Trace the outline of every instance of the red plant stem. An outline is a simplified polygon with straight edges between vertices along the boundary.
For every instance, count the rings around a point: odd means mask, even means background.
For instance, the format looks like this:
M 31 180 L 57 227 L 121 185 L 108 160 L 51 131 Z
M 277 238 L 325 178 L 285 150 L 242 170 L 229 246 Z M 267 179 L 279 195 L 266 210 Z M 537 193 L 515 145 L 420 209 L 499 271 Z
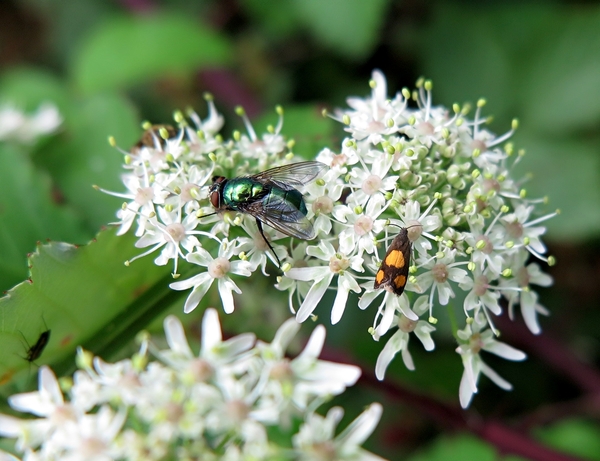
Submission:
M 364 384 L 383 391 L 391 398 L 412 406 L 429 415 L 433 419 L 453 429 L 469 431 L 495 446 L 498 451 L 503 454 L 512 454 L 522 456 L 534 461 L 580 461 L 581 458 L 557 452 L 533 440 L 526 435 L 507 426 L 498 421 L 492 420 L 486 421 L 473 413 L 461 410 L 457 407 L 451 406 L 412 391 L 388 380 L 380 382 L 363 368 L 363 374 L 360 381 Z
M 548 332 L 541 335 L 534 335 L 519 321 L 510 321 L 505 315 L 495 319 L 496 325 L 502 332 L 508 343 L 532 353 L 562 375 L 569 379 L 585 392 L 600 395 L 600 371 L 582 361 L 561 342 L 556 340 Z

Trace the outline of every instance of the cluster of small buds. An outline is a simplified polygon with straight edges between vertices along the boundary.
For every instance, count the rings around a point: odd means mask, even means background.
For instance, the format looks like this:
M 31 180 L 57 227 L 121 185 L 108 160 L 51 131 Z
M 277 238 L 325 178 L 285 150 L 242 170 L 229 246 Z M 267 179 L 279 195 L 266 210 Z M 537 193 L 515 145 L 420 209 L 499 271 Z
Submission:
M 377 70 L 372 75 L 370 98 L 348 98 L 349 109 L 331 115 L 343 124 L 348 135 L 337 152 L 324 148 L 315 159 L 326 166 L 317 179 L 302 187 L 307 217 L 312 223 L 316 241 L 280 240 L 285 235 L 264 224 L 264 239 L 253 214 L 213 209 L 209 189 L 214 174 L 230 178 L 257 173 L 293 162 L 293 144 L 281 135 L 283 111 L 278 107 L 279 123 L 260 138 L 240 108 L 248 134 L 235 132 L 229 141 L 217 134 L 224 123 L 211 98 L 207 98 L 209 110 L 204 122 L 194 113 L 174 116 L 179 128 L 147 126 L 145 138 L 130 151 L 124 152 L 128 171 L 123 180 L 129 192 L 118 196 L 128 199 L 118 214 L 121 235 L 136 222 L 137 247 L 149 249 L 137 257 L 160 251 L 154 262 L 163 265 L 173 261 L 176 279 L 180 257 L 198 267 L 197 275 L 171 284 L 172 290 L 191 290 L 183 309 L 188 313 L 198 305 L 216 279 L 225 312 L 234 311 L 233 292 L 242 293 L 236 282 L 260 269 L 266 275 L 269 260 L 282 268 L 275 287 L 288 294 L 289 306 L 299 322 L 307 320 L 333 284 L 337 292 L 331 308 L 331 323 L 341 320 L 351 291 L 359 297 L 359 308 L 366 309 L 383 293 L 383 297 L 374 308 L 374 322 L 368 329 L 376 342 L 394 328 L 398 328 L 383 348 L 375 370 L 380 380 L 398 352 L 409 369 L 415 368 L 408 346 L 411 331 L 429 352 L 435 348 L 432 336 L 436 323 L 436 306 L 454 304 L 463 305 L 465 330 L 453 332 L 468 373 L 471 393 L 477 392 L 476 378 L 483 369 L 476 347 L 471 350 L 478 360 L 464 360 L 464 333 L 499 335 L 491 316 L 502 314 L 501 297 L 507 299 L 509 316 L 518 306 L 530 331 L 539 333 L 538 313 L 545 314 L 532 285 L 549 286 L 551 280 L 530 257 L 549 264 L 553 262 L 540 238 L 546 230 L 541 224 L 558 213 L 540 215 L 537 209 L 544 199 L 530 199 L 521 183 L 514 178 L 514 168 L 524 153 L 507 141 L 519 124 L 514 120 L 510 131 L 499 137 L 485 129 L 481 112 L 486 101 L 478 100 L 473 119 L 467 117 L 471 108 L 455 105 L 450 109 L 432 106 L 431 81 L 419 81 L 414 92 L 404 89 L 389 100 L 385 77 Z M 407 277 L 402 279 L 402 295 L 374 288 L 374 280 L 389 241 L 398 228 L 406 228 L 409 242 Z M 502 356 L 520 361 L 522 353 Z
M 69 382 L 62 382 L 67 398 L 51 369 L 43 365 L 39 372 L 39 391 L 10 396 L 9 402 L 13 409 L 34 414 L 38 419 L 22 419 L 0 414 L 0 435 L 16 438 L 15 449 L 28 460 L 202 459 L 207 460 L 287 459 L 321 459 L 354 460 L 381 459 L 359 447 L 375 429 L 382 412 L 382 406 L 374 402 L 344 430 L 336 435 L 336 428 L 344 411 L 338 407 L 332 408 L 325 418 L 315 413 L 317 407 L 355 383 L 361 372 L 356 366 L 318 360 L 325 338 L 325 330 L 322 325 L 315 328 L 304 350 L 294 359 L 286 358 L 285 351 L 300 327 L 294 319 L 288 320 L 279 328 L 272 343 L 257 342 L 250 332 L 223 341 L 216 309 L 207 309 L 202 326 L 201 347 L 198 356 L 193 354 L 179 320 L 173 316 L 165 318 L 164 327 L 169 349 L 160 350 L 142 334 L 140 351 L 130 359 L 111 364 L 80 350 L 78 356 L 79 369 Z M 279 431 L 275 437 L 268 429 L 276 426 Z M 4 453 L 0 453 L 0 459 L 15 459 Z M 159 360 L 149 362 L 150 353 Z
M 0 140 L 16 141 L 20 143 L 29 144 L 33 143 L 39 137 L 55 132 L 62 123 L 62 119 L 57 107 L 50 103 L 43 103 L 34 114 L 28 115 L 13 105 L 5 105 L 0 108 Z

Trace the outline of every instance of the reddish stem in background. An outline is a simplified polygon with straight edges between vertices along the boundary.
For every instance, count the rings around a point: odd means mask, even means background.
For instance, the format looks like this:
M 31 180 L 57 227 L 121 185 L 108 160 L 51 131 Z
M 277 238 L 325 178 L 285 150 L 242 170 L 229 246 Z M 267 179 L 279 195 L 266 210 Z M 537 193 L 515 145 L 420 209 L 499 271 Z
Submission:
M 199 72 L 198 77 L 201 83 L 201 86 L 207 88 L 207 91 L 211 92 L 220 103 L 228 105 L 229 107 L 242 106 L 249 118 L 256 117 L 262 113 L 262 108 L 257 98 L 235 77 L 233 73 L 225 69 L 212 68 L 214 69 L 205 69 Z
M 600 396 L 600 372 L 591 366 L 583 362 L 562 343 L 554 339 L 547 332 L 540 335 L 533 335 L 521 322 L 509 320 L 506 315 L 495 318 L 496 326 L 502 331 L 503 337 L 510 344 L 532 353 L 547 364 L 553 369 L 570 380 L 586 392 Z
M 383 391 L 391 398 L 417 408 L 427 414 L 434 420 L 454 429 L 468 431 L 478 436 L 494 446 L 502 454 L 513 454 L 525 457 L 533 461 L 580 461 L 581 458 L 557 452 L 538 443 L 522 433 L 494 420 L 486 421 L 471 411 L 463 411 L 457 407 L 448 405 L 428 397 L 421 395 L 388 380 L 381 382 L 363 368 L 363 374 L 359 381 L 377 390 Z
M 143 13 L 151 11 L 156 9 L 156 3 L 152 0 L 120 0 L 120 4 L 124 7 L 123 8 L 133 13 Z

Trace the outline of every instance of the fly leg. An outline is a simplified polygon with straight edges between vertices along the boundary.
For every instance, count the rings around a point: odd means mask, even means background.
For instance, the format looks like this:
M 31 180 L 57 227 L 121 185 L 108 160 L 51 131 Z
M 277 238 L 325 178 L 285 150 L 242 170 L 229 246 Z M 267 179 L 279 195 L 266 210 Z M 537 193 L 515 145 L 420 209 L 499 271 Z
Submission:
M 278 265 L 278 266 L 281 270 L 281 263 L 274 249 L 269 241 L 264 234 L 261 221 L 257 218 L 256 217 L 256 221 L 257 227 L 266 244 L 267 244 L 270 249 L 272 253 L 275 257 L 277 261 Z

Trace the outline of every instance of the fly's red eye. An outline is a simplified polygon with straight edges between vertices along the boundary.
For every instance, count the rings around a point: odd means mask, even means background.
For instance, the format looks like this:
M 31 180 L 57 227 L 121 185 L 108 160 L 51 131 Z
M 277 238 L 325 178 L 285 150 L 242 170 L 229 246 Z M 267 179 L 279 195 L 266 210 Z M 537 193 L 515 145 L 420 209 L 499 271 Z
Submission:
M 218 209 L 220 200 L 219 197 L 219 190 L 215 190 L 210 193 L 210 201 L 212 205 L 215 209 Z

